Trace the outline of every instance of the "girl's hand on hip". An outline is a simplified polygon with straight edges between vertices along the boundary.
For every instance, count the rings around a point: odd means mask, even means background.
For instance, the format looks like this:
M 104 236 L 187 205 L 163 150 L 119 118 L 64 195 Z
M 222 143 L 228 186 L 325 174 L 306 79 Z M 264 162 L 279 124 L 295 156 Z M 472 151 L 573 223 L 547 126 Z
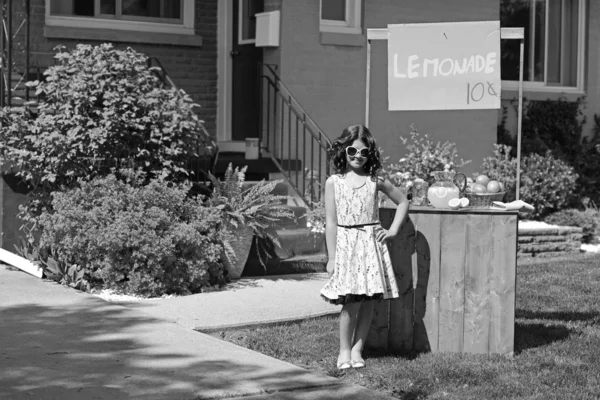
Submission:
M 333 260 L 328 260 L 327 263 L 326 269 L 329 277 L 330 277 L 334 274 L 335 270 L 335 261 Z
M 383 243 L 394 238 L 395 237 L 397 233 L 383 228 L 380 228 L 376 230 L 375 234 L 376 240 L 382 243 Z

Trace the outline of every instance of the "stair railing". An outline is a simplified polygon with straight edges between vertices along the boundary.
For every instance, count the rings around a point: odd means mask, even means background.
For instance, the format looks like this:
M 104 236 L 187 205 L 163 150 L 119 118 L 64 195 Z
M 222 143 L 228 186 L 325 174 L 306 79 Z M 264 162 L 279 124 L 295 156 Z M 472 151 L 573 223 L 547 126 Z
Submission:
M 168 74 L 166 70 L 163 66 L 159 59 L 155 57 L 149 57 L 147 61 L 147 65 L 150 70 L 158 77 L 165 86 L 179 90 L 175 84 Z
M 11 0 L 0 0 L 0 107 L 11 106 L 15 91 L 21 88 L 26 75 L 30 68 L 30 55 L 29 51 L 30 37 L 30 0 L 22 0 L 18 2 Z
M 271 65 L 261 63 L 259 67 L 260 96 L 259 100 L 260 110 L 259 137 L 262 153 L 269 156 L 293 189 L 303 200 L 308 207 L 312 209 L 321 201 L 325 181 L 330 174 L 330 164 L 327 157 L 327 150 L 331 146 L 331 142 L 320 127 L 316 124 L 281 80 Z

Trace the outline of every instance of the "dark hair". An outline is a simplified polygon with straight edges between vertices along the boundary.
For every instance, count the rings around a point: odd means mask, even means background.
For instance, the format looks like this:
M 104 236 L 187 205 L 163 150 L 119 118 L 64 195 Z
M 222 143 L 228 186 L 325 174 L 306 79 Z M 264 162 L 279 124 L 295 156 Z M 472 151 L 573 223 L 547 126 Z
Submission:
M 340 174 L 345 173 L 348 167 L 346 155 L 346 148 L 350 146 L 356 140 L 360 139 L 369 149 L 369 154 L 366 162 L 363 167 L 365 172 L 375 180 L 379 171 L 382 167 L 381 160 L 381 156 L 375 140 L 369 129 L 362 125 L 352 125 L 344 129 L 341 136 L 334 141 L 328 151 L 328 155 L 335 173 Z

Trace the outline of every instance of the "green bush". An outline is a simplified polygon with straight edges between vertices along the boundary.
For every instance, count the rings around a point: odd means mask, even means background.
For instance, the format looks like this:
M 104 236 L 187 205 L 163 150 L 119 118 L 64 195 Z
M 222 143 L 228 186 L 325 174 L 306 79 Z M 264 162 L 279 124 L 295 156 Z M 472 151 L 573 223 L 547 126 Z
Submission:
M 563 226 L 571 226 L 583 228 L 582 243 L 590 243 L 594 240 L 599 224 L 600 215 L 596 210 L 590 209 L 583 211 L 575 209 L 565 209 L 551 214 L 544 218 L 545 223 Z
M 551 151 L 554 156 L 570 165 L 578 175 L 577 186 L 577 196 L 574 200 L 578 208 L 583 206 L 577 199 L 589 198 L 600 205 L 600 120 L 599 116 L 594 116 L 593 134 L 591 138 L 584 137 L 584 127 L 587 122 L 582 110 L 584 99 L 580 98 L 574 101 L 567 101 L 564 97 L 557 100 L 526 101 L 523 112 L 522 135 L 522 155 L 535 154 L 545 155 L 547 151 Z M 498 143 L 512 146 L 511 155 L 516 158 L 516 135 L 510 135 L 506 127 L 506 108 L 502 120 L 498 127 Z
M 575 101 L 567 101 L 564 97 L 557 100 L 531 101 L 526 102 L 526 109 L 523 115 L 522 128 L 522 148 L 524 154 L 534 153 L 543 155 L 550 150 L 556 157 L 568 162 L 575 159 L 579 153 L 583 135 L 583 128 L 587 120 L 582 111 L 583 99 L 579 98 Z
M 534 206 L 536 210 L 530 215 L 535 219 L 539 219 L 568 205 L 572 200 L 575 192 L 578 175 L 574 172 L 573 168 L 555 157 L 548 151 L 544 156 L 537 154 L 524 155 L 521 160 L 520 199 Z M 513 201 L 516 197 L 516 180 L 517 160 L 511 156 L 511 147 L 503 145 L 495 145 L 494 155 L 484 159 L 481 169 L 481 173 L 504 183 L 507 194 L 506 201 Z
M 79 45 L 70 52 L 59 51 L 56 55 L 57 64 L 44 72 L 45 80 L 27 83 L 43 98 L 36 114 L 27 110 L 17 113 L 8 109 L 0 110 L 0 122 L 3 128 L 0 134 L 0 152 L 3 161 L 8 161 L 13 171 L 31 187 L 34 201 L 29 209 L 35 217 L 50 201 L 50 193 L 56 190 L 73 187 L 79 179 L 87 180 L 115 172 L 115 161 L 126 159 L 128 164 L 142 169 L 150 176 L 157 176 L 176 181 L 186 176 L 187 162 L 208 139 L 203 123 L 194 112 L 195 105 L 184 92 L 165 87 L 152 69 L 147 68 L 147 57 L 131 49 L 115 50 L 109 43 L 98 46 Z
M 220 213 L 215 209 L 203 206 L 199 200 L 187 198 L 188 185 L 168 183 L 160 179 L 153 179 L 146 185 L 139 185 L 137 181 L 123 182 L 112 175 L 87 182 L 80 180 L 80 187 L 53 194 L 52 208 L 54 212 L 43 211 L 39 219 L 41 231 L 40 247 L 53 255 L 59 262 L 82 267 L 92 284 L 101 283 L 104 287 L 121 289 L 127 292 L 146 296 L 170 293 L 187 294 L 201 291 L 211 286 L 224 283 L 224 273 L 220 258 L 223 250 L 220 229 Z

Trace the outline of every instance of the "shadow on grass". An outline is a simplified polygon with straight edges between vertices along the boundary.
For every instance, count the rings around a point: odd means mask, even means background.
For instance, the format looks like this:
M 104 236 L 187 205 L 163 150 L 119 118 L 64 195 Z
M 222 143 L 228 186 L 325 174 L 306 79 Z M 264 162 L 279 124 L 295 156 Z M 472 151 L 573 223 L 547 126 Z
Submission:
M 516 311 L 516 318 L 535 320 L 544 320 L 564 322 L 571 322 L 600 321 L 600 312 L 587 312 L 565 311 L 548 312 L 544 311 L 534 311 L 518 309 Z
M 555 342 L 567 340 L 572 331 L 566 327 L 558 325 L 550 326 L 538 323 L 526 323 L 516 322 L 515 329 L 514 350 L 515 354 L 519 354 L 524 351 L 535 348 L 551 344 Z
M 0 398 L 10 399 L 35 398 L 77 399 L 180 398 L 208 398 L 216 396 L 240 396 L 263 391 L 306 387 L 314 379 L 301 370 L 274 365 L 261 358 L 255 358 L 236 347 L 223 346 L 219 341 L 165 322 L 53 284 L 39 281 L 34 278 L 13 282 L 9 275 L 22 273 L 6 271 L 0 279 Z

